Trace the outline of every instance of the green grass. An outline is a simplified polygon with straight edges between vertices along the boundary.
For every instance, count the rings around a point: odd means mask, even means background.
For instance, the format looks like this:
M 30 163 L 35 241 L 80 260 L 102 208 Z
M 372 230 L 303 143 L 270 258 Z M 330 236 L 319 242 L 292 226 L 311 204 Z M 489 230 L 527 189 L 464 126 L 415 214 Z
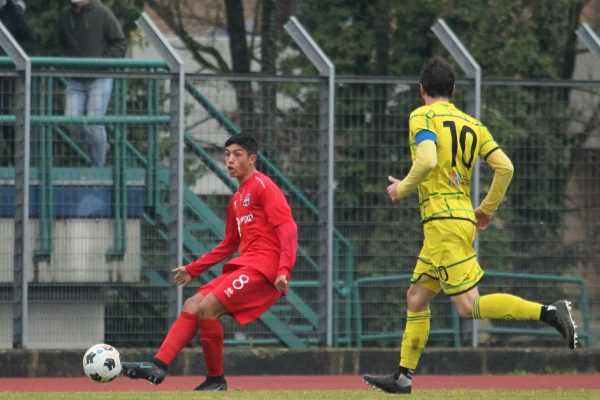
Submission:
M 342 391 L 338 390 L 324 391 L 237 391 L 233 390 L 225 393 L 173 392 L 34 392 L 0 392 L 1 400 L 162 400 L 210 400 L 214 399 L 233 400 L 347 400 L 372 399 L 391 399 L 397 397 L 370 390 L 356 391 Z M 579 399 L 584 400 L 600 399 L 600 390 L 510 390 L 417 390 L 408 399 L 415 400 L 419 399 L 428 400 L 459 400 L 482 399 L 487 398 L 497 400 L 537 399 L 552 400 Z

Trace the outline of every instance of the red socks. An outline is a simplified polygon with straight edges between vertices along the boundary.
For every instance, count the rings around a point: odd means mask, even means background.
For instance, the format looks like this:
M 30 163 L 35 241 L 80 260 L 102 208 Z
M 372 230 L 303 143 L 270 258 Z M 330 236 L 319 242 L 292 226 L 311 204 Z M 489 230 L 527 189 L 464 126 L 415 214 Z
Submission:
M 199 332 L 200 340 L 204 355 L 206 370 L 208 376 L 221 376 L 224 374 L 223 361 L 223 355 L 224 333 L 222 324 L 219 319 L 204 319 L 199 321 Z
M 219 319 L 210 319 L 198 320 L 197 317 L 184 311 L 175 322 L 172 326 L 155 356 L 155 358 L 169 365 L 182 349 L 190 343 L 196 333 L 198 333 L 203 351 L 205 361 L 207 376 L 222 376 L 224 372 L 223 363 L 223 355 L 224 333 L 222 324 Z
M 198 332 L 199 322 L 196 316 L 183 311 L 172 326 L 164 340 L 158 352 L 155 357 L 168 365 L 183 348 L 189 344 L 197 332 Z

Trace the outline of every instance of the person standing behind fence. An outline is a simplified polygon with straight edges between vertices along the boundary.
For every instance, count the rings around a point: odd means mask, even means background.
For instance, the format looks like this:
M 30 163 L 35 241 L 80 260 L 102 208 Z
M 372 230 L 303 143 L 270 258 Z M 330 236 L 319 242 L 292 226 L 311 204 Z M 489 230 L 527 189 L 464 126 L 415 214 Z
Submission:
M 532 302 L 510 294 L 498 293 L 479 296 L 477 285 L 484 275 L 473 246 L 476 230 L 486 230 L 505 193 L 513 176 L 513 165 L 483 124 L 461 111 L 450 101 L 455 89 L 455 77 L 451 66 L 442 59 L 434 58 L 423 64 L 419 86 L 425 104 L 412 112 L 409 118 L 409 140 L 413 164 L 407 176 L 401 180 L 389 176 L 388 197 L 395 203 L 417 189 L 425 239 L 407 293 L 407 317 L 401 345 L 399 366 L 393 374 L 385 376 L 364 375 L 363 379 L 375 388 L 390 393 L 407 394 L 411 392 L 413 374 L 428 339 L 430 324 L 430 304 L 440 291 L 448 295 L 462 318 L 485 319 L 540 320 L 555 328 L 566 340 L 569 348 L 574 349 L 577 344 L 576 327 L 572 319 L 570 302 L 563 299 L 548 305 Z M 470 183 L 478 155 L 495 171 L 488 194 L 474 211 L 470 198 Z
M 127 42 L 120 26 L 112 11 L 97 0 L 70 0 L 71 4 L 63 9 L 58 20 L 58 41 L 60 54 L 67 57 L 108 58 L 124 57 L 127 46 Z M 104 116 L 107 110 L 112 90 L 112 78 L 69 78 L 65 91 L 65 116 Z M 98 166 L 104 165 L 108 148 L 106 130 L 103 125 L 82 125 L 75 128 L 83 139 L 90 145 L 93 165 Z
M 25 52 L 30 56 L 35 47 L 36 41 L 35 35 L 33 31 L 26 21 L 24 17 L 26 6 L 24 1 L 5 0 L 0 8 L 0 20 Z
M 24 18 L 24 14 L 26 7 L 23 1 L 14 2 L 13 0 L 5 0 L 0 8 L 0 20 L 22 49 L 30 56 L 36 45 L 36 40 L 34 32 Z M 2 124 L 0 130 L 2 134 L 0 145 L 0 165 L 13 165 L 15 134 L 14 124 Z M 6 115 L 14 113 L 13 104 L 15 96 L 15 77 L 0 77 L 0 114 Z M 5 53 L 0 49 L 0 55 Z

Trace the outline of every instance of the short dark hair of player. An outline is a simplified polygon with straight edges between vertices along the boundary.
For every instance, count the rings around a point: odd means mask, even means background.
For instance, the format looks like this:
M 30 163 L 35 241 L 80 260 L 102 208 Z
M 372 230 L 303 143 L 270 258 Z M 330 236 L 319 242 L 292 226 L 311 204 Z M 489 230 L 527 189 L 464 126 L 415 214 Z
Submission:
M 236 134 L 231 136 L 225 143 L 225 148 L 233 144 L 237 144 L 238 145 L 248 152 L 249 155 L 257 155 L 258 147 L 257 141 L 253 137 L 249 135 L 244 133 L 239 133 L 241 134 Z
M 455 84 L 455 75 L 453 69 L 450 64 L 440 58 L 435 57 L 425 62 L 425 63 L 422 67 L 420 81 L 427 95 L 434 98 L 441 97 L 445 97 L 449 98 L 453 95 Z

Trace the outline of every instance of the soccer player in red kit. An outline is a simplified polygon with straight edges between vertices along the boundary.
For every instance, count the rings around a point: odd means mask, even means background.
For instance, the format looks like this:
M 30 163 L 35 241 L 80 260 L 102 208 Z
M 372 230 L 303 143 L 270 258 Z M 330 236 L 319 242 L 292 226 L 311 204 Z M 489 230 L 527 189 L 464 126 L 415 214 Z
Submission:
M 194 278 L 212 266 L 227 258 L 239 249 L 239 255 L 225 263 L 222 274 L 200 288 L 197 293 L 185 301 L 182 312 L 169 331 L 159 350 L 150 362 L 122 362 L 122 374 L 133 379 L 144 379 L 159 385 L 165 378 L 168 366 L 178 353 L 198 334 L 203 351 L 207 375 L 205 381 L 194 390 L 227 390 L 223 367 L 223 345 L 224 335 L 220 317 L 228 313 L 241 325 L 252 322 L 274 304 L 287 290 L 297 251 L 297 227 L 290 208 L 282 192 L 270 178 L 256 170 L 257 142 L 248 134 L 239 134 L 231 137 L 225 142 L 225 161 L 229 175 L 238 179 L 239 187 L 228 204 L 224 239 L 213 249 L 191 263 L 173 269 L 176 284 L 185 286 Z

